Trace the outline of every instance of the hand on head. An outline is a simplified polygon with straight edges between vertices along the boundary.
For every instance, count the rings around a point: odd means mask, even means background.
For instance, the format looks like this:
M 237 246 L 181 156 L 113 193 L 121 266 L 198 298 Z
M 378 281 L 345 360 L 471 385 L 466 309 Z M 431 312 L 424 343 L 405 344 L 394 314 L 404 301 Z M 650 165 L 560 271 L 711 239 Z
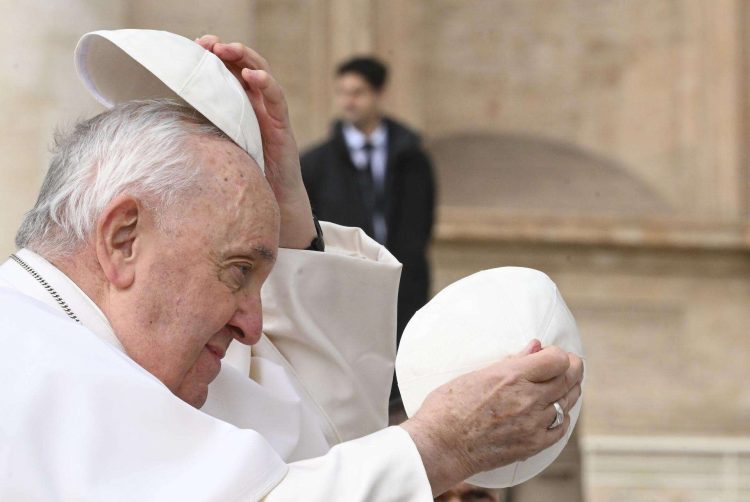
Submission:
M 219 38 L 213 35 L 205 35 L 196 40 L 198 44 L 217 55 L 239 80 L 246 92 L 257 117 L 262 137 L 265 162 L 266 177 L 273 191 L 280 209 L 281 219 L 280 247 L 305 249 L 317 235 L 312 218 L 310 203 L 302 180 L 299 153 L 290 122 L 288 109 L 284 93 L 281 87 L 271 74 L 268 62 L 258 53 L 240 43 L 222 43 Z
M 429 395 L 418 412 L 401 426 L 411 435 L 421 454 L 435 495 L 475 474 L 525 459 L 552 445 L 564 436 L 569 424 L 569 412 L 580 396 L 583 373 L 583 362 L 579 357 L 555 347 L 542 348 L 536 339 L 518 354 L 480 370 L 461 376 L 437 389 Z M 566 417 L 564 424 L 554 429 L 547 428 L 555 420 L 556 412 L 553 405 L 556 401 L 562 406 Z

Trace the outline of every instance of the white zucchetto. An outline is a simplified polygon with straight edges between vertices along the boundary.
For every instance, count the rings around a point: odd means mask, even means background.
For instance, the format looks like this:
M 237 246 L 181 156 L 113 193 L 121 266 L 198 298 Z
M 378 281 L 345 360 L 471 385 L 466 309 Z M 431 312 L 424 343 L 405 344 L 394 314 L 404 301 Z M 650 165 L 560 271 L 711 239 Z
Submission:
M 218 57 L 195 42 L 179 35 L 164 31 L 136 29 L 104 30 L 87 33 L 80 40 L 75 51 L 75 61 L 77 72 L 87 89 L 100 103 L 109 108 L 120 102 L 140 99 L 175 98 L 185 102 L 202 114 L 249 154 L 264 171 L 264 161 L 260 130 L 255 113 L 241 84 Z

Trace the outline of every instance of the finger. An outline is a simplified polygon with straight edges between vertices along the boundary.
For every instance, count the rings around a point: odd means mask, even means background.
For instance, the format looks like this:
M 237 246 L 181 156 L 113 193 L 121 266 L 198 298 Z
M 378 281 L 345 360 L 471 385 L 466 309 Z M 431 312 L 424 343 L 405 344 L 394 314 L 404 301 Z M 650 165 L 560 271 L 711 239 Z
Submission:
M 585 369 L 583 359 L 573 353 L 569 353 L 568 355 L 570 362 L 570 366 L 566 372 L 566 377 L 571 388 L 573 385 L 580 384 L 583 380 L 584 373 Z
M 557 416 L 557 412 L 555 408 L 553 402 L 542 409 L 539 415 L 538 423 L 540 427 L 549 427 L 555 420 Z M 556 402 L 565 410 L 565 402 L 563 397 Z
M 249 100 L 257 118 L 260 120 L 267 115 L 266 109 L 262 94 L 259 90 L 253 88 L 247 87 L 246 89 Z M 242 79 L 243 86 L 249 85 Z
M 570 389 L 564 375 L 561 375 L 545 382 L 541 382 L 533 383 L 534 388 L 538 393 L 539 397 L 538 402 L 543 406 L 549 406 L 556 401 L 563 399 L 569 393 Z
M 566 406 L 562 406 L 567 414 L 572 409 L 576 405 L 582 394 L 582 390 L 580 384 L 573 387 L 564 398 Z
M 517 354 L 518 357 L 522 357 L 528 355 L 541 351 L 541 342 L 536 339 L 532 339 L 527 345 L 524 349 Z
M 207 50 L 212 51 L 216 43 L 220 43 L 219 37 L 210 34 L 206 34 L 196 39 L 195 42 L 197 43 Z
M 258 70 L 242 69 L 242 78 L 248 85 L 252 89 L 259 91 L 262 96 L 265 109 L 269 116 L 280 121 L 288 121 L 288 114 L 286 100 L 282 88 L 270 74 L 263 70 Z
M 270 66 L 266 60 L 259 53 L 240 43 L 216 43 L 213 48 L 213 52 L 226 63 L 230 63 L 236 65 L 240 68 L 248 68 L 256 70 L 262 70 L 270 73 Z
M 556 347 L 548 347 L 518 360 L 521 367 L 522 374 L 529 382 L 544 382 L 565 374 L 571 363 L 567 353 Z
M 550 446 L 554 444 L 564 437 L 567 431 L 570 426 L 571 422 L 570 416 L 566 414 L 564 421 L 562 425 L 556 428 L 552 429 L 546 429 L 546 438 L 549 445 Z
M 554 402 L 557 402 L 561 407 L 566 417 L 570 414 L 570 412 L 576 404 L 581 395 L 581 389 L 580 385 L 577 385 L 569 390 L 566 395 L 549 404 L 549 405 L 543 409 L 541 421 L 543 426 L 545 423 L 548 427 L 554 421 L 557 415 L 557 412 L 554 406 Z
M 570 370 L 564 374 L 547 381 L 548 382 L 539 382 L 534 384 L 540 391 L 544 405 L 550 405 L 556 401 L 561 403 L 566 399 L 567 406 L 562 407 L 567 411 L 572 408 L 581 392 L 581 383 L 570 376 Z M 571 396 L 575 396 L 575 399 L 571 401 Z

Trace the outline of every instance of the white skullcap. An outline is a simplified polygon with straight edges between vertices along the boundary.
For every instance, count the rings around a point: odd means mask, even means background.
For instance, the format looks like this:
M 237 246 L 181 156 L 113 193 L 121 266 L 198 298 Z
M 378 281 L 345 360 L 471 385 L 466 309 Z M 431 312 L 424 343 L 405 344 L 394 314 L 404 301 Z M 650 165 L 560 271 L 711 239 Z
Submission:
M 80 39 L 75 51 L 75 62 L 78 75 L 96 100 L 108 108 L 128 100 L 163 98 L 174 98 L 184 101 L 202 114 L 249 154 L 264 171 L 263 151 L 259 126 L 253 109 L 241 84 L 218 57 L 195 42 L 181 36 L 164 31 L 133 29 L 89 32 Z
M 556 346 L 583 357 L 582 347 L 576 323 L 554 283 L 544 273 L 526 268 L 506 267 L 479 272 L 450 285 L 438 294 L 410 320 L 403 334 L 396 360 L 396 370 L 399 387 L 406 412 L 411 418 L 432 390 L 463 374 L 488 366 L 524 349 L 533 338 L 540 340 L 543 347 Z M 555 460 L 567 443 L 579 416 L 582 399 L 570 411 L 570 425 L 564 437 L 548 448 L 525 460 L 473 476 L 467 482 L 489 488 L 501 488 L 517 485 L 540 473 Z

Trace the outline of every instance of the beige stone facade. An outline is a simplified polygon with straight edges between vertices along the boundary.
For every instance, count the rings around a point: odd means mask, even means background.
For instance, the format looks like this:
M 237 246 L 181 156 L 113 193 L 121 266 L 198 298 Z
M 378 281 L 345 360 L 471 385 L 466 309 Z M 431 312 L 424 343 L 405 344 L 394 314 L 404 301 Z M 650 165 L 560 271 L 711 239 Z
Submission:
M 351 54 L 373 52 L 392 64 L 389 111 L 421 130 L 436 163 L 440 185 L 440 216 L 432 255 L 435 290 L 478 269 L 507 265 L 539 267 L 557 281 L 580 324 L 587 352 L 586 400 L 579 430 L 583 496 L 590 501 L 750 501 L 750 290 L 750 207 L 748 122 L 750 118 L 750 0 L 273 0 L 189 1 L 1 0 L 3 35 L 14 42 L 0 57 L 0 152 L 0 252 L 12 251 L 12 236 L 23 211 L 31 205 L 42 176 L 53 125 L 97 110 L 73 75 L 70 55 L 79 34 L 95 28 L 143 27 L 168 29 L 192 37 L 208 31 L 252 43 L 267 56 L 287 91 L 299 142 L 306 146 L 323 137 L 332 116 L 331 75 L 336 62 Z M 513 495 L 515 500 L 577 500 L 579 467 L 574 454 Z

